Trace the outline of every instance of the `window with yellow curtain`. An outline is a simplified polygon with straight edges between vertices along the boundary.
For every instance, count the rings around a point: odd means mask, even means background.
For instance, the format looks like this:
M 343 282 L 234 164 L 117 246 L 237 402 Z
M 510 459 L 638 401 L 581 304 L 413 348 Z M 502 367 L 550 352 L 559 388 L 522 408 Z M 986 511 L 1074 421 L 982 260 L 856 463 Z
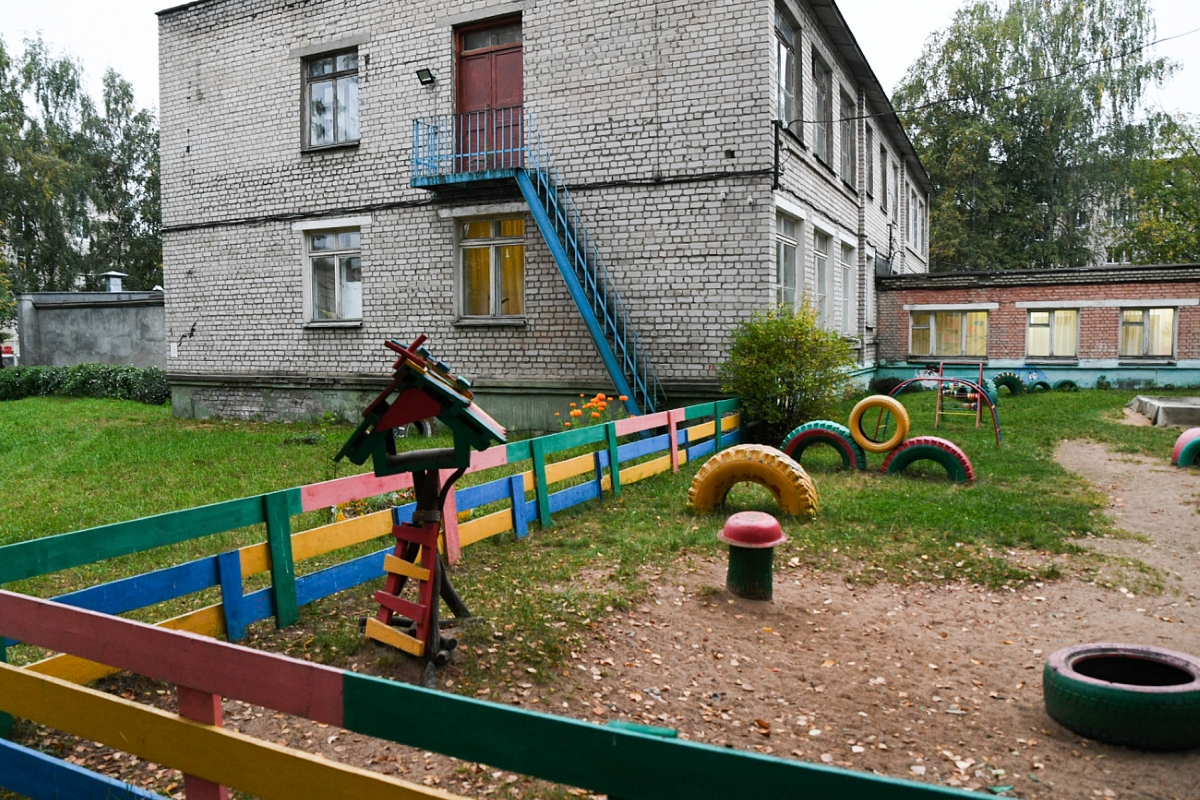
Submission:
M 918 357 L 957 357 L 968 356 L 987 357 L 987 311 L 950 311 L 912 311 L 910 321 L 910 355 Z
M 1078 309 L 1055 309 L 1053 310 L 1031 310 L 1028 317 L 1027 334 L 1027 356 L 1032 357 L 1059 358 L 1073 358 L 1077 356 Z
M 459 244 L 461 262 L 461 315 L 475 317 L 498 316 L 518 316 L 524 314 L 524 218 L 511 219 L 472 220 L 460 223 Z
M 1149 309 L 1123 309 L 1122 314 L 1122 321 L 1120 345 L 1120 357 L 1156 357 L 1160 358 L 1173 356 L 1175 308 L 1151 308 Z

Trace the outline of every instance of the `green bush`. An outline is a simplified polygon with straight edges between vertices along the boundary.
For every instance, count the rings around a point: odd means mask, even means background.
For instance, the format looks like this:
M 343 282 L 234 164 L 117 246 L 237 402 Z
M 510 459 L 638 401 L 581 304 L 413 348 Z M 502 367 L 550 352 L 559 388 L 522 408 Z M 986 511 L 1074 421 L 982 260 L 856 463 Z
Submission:
M 148 404 L 163 405 L 170 399 L 170 392 L 163 369 L 101 364 L 80 364 L 71 366 L 24 366 L 0 370 L 0 401 L 35 396 L 73 396 L 131 400 Z
M 777 445 L 795 426 L 814 419 L 827 418 L 834 404 L 842 398 L 847 383 L 846 372 L 854 363 L 850 344 L 836 333 L 819 327 L 815 310 L 805 305 L 794 311 L 785 307 L 755 314 L 732 332 L 729 357 L 720 367 L 722 390 L 740 397 L 748 422 L 761 426 L 755 438 Z

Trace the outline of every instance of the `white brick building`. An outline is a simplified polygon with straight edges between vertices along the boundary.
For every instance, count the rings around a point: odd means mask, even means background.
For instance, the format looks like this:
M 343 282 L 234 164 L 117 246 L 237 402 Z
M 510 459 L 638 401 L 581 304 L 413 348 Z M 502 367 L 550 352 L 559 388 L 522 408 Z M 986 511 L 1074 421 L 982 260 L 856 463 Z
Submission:
M 929 180 L 836 6 L 781 0 L 649 0 L 396 3 L 379 0 L 199 0 L 160 12 L 161 141 L 168 367 L 177 414 L 288 417 L 358 409 L 389 372 L 382 340 L 428 334 L 436 354 L 473 379 L 485 407 L 510 427 L 546 427 L 550 398 L 626 386 L 642 407 L 716 393 L 716 368 L 733 324 L 779 300 L 821 302 L 827 325 L 858 340 L 864 367 L 875 364 L 873 280 L 876 265 L 899 272 L 925 272 Z M 630 323 L 621 343 L 597 344 L 568 286 L 572 264 L 555 258 L 585 226 Z M 557 166 L 541 207 L 519 186 L 518 175 L 537 177 L 548 155 Z M 564 187 L 580 213 L 561 238 L 538 227 L 562 208 Z M 668 399 L 621 368 L 636 333 L 638 375 L 655 371 Z M 590 256 L 579 267 L 583 308 L 596 299 L 587 282 L 599 269 Z

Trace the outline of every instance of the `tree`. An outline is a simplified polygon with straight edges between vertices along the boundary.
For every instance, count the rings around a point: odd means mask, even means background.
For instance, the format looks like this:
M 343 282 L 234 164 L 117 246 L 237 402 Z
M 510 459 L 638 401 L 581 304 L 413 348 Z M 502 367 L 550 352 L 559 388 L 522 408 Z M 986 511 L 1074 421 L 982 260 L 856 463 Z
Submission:
M 101 288 L 100 274 L 114 269 L 130 275 L 127 285 L 132 289 L 148 289 L 162 281 L 161 266 L 157 123 L 152 112 L 135 110 L 131 87 L 112 70 L 105 75 L 102 113 L 83 89 L 83 67 L 71 57 L 54 55 L 41 39 L 27 42 L 20 63 L 13 63 L 0 40 L 0 267 L 9 277 L 15 291 L 51 291 L 94 290 Z
M 1200 188 L 1200 130 L 1188 120 L 1165 120 L 1155 138 L 1153 156 L 1135 163 L 1131 183 L 1126 192 L 1111 200 L 1110 231 L 1114 261 L 1127 257 L 1134 263 L 1200 263 Z
M 796 425 L 826 416 L 834 403 L 840 399 L 847 383 L 846 372 L 854 364 L 850 344 L 836 333 L 819 327 L 817 311 L 806 304 L 794 311 L 786 306 L 756 314 L 733 330 L 728 359 L 719 366 L 722 391 L 739 396 L 747 419 L 763 425 L 757 439 L 777 445 Z
M 1093 262 L 1100 242 L 1094 216 L 1118 189 L 1128 185 L 1132 165 L 1148 153 L 1153 126 L 1137 120 L 1145 90 L 1161 82 L 1174 68 L 1165 59 L 1148 57 L 1144 49 L 1154 35 L 1149 0 L 1009 0 L 1006 8 L 985 0 L 961 8 L 948 28 L 934 33 L 894 94 L 894 100 L 938 191 L 931 203 L 931 260 L 934 270 L 1078 266 Z

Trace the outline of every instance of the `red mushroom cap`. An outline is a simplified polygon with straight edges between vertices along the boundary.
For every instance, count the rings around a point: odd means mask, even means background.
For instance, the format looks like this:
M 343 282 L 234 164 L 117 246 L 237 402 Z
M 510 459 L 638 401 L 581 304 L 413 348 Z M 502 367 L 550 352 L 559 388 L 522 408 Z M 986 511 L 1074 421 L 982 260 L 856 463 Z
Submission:
M 727 521 L 723 529 L 718 535 L 719 540 L 732 546 L 750 548 L 771 548 L 786 542 L 787 538 L 776 518 L 767 513 L 755 511 L 746 511 L 733 514 Z

